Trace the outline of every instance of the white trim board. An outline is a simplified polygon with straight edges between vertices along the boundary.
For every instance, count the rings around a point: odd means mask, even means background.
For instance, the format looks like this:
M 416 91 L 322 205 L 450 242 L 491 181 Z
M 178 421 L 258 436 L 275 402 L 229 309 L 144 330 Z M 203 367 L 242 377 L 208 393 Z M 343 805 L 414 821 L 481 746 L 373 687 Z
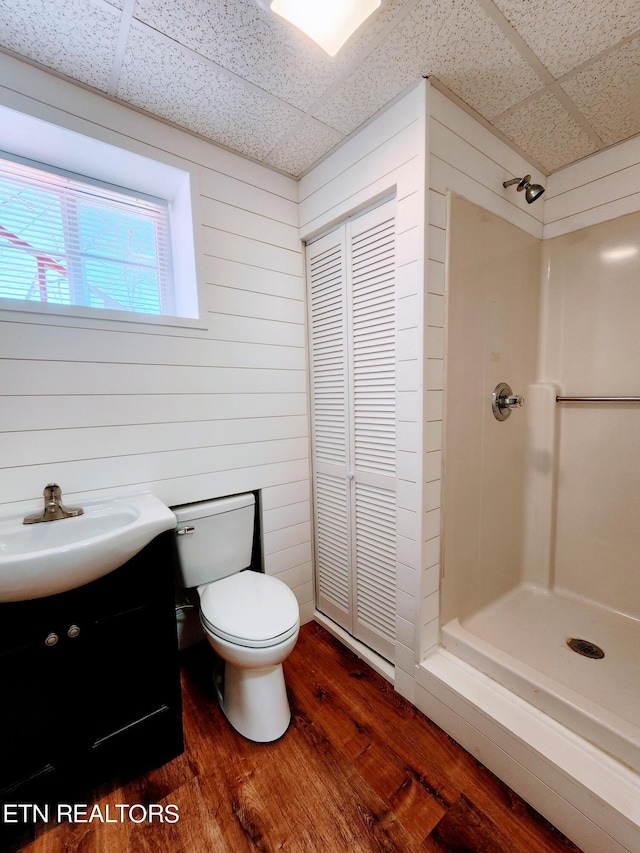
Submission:
M 416 706 L 587 853 L 640 853 L 640 780 L 637 774 L 519 698 L 503 687 L 445 650 L 439 649 L 416 668 L 417 687 Z

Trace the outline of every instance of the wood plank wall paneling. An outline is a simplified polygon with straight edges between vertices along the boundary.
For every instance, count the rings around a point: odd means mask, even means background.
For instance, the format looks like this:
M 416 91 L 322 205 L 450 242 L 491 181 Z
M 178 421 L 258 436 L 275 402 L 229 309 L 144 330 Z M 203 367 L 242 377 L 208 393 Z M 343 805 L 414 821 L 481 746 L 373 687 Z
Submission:
M 424 195 L 424 187 L 414 178 L 425 167 L 422 163 L 425 127 L 425 85 L 421 84 L 300 180 L 299 185 L 300 226 L 303 239 L 307 239 L 392 191 L 396 191 L 396 197 L 399 201 L 417 190 Z
M 45 482 L 58 481 L 72 502 L 121 490 L 150 489 L 169 506 L 257 488 L 263 490 L 265 571 L 277 574 L 295 590 L 305 620 L 311 618 L 313 603 L 309 512 L 305 305 L 301 244 L 298 228 L 297 182 L 4 55 L 0 57 L 0 103 L 69 129 L 191 171 L 197 175 L 200 260 L 206 287 L 207 330 L 70 320 L 5 311 L 0 321 L 0 463 L 1 467 L 0 504 L 29 505 L 40 498 Z
M 454 192 L 508 220 L 535 236 L 542 237 L 543 205 L 528 205 L 523 202 L 522 194 L 516 192 L 514 187 L 504 189 L 502 184 L 506 180 L 529 173 L 533 174 L 533 180 L 545 184 L 546 179 L 500 140 L 437 90 L 432 90 L 430 130 L 430 190 L 438 195 L 445 195 L 449 191 Z M 439 227 L 445 227 L 447 221 L 440 218 Z
M 397 544 L 397 571 L 398 583 L 396 623 L 395 689 L 411 700 L 414 687 L 414 670 L 418 657 L 417 627 L 419 623 L 423 516 L 422 447 L 423 399 L 420 364 L 422 359 L 425 303 L 424 292 L 425 273 L 424 256 L 425 194 L 426 190 L 425 161 L 427 99 L 428 85 L 423 82 L 302 179 L 299 186 L 301 235 L 305 239 L 315 236 L 350 215 L 393 193 L 397 201 L 396 330 L 401 342 L 399 361 L 396 366 L 399 409 L 397 456 L 400 481 L 398 485 L 398 509 L 403 523 Z M 405 405 L 399 399 L 407 397 Z
M 640 210 L 640 137 L 635 137 L 566 168 L 548 177 L 545 207 L 544 239 L 547 239 Z

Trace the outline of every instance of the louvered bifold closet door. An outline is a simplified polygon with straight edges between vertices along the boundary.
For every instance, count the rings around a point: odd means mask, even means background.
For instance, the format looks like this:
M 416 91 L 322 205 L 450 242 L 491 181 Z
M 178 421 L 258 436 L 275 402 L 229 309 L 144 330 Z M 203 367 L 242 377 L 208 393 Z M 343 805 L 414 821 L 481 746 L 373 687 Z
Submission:
M 395 227 L 394 204 L 388 203 L 352 221 L 349 235 L 351 314 L 352 387 L 351 430 L 353 470 L 352 515 L 354 520 L 355 604 L 356 636 L 387 659 L 393 662 L 395 643 L 396 593 L 396 465 Z
M 316 580 L 317 608 L 364 643 L 392 662 L 394 657 L 396 599 L 395 424 L 395 202 L 388 202 L 352 220 L 307 246 L 307 274 L 309 290 Z
M 320 610 L 348 631 L 353 634 L 351 562 L 351 520 L 348 471 L 348 382 L 349 361 L 347 351 L 346 254 L 344 229 L 342 228 L 319 239 L 307 248 L 307 272 L 310 300 L 310 327 L 312 422 L 313 429 L 315 548 L 317 605 Z

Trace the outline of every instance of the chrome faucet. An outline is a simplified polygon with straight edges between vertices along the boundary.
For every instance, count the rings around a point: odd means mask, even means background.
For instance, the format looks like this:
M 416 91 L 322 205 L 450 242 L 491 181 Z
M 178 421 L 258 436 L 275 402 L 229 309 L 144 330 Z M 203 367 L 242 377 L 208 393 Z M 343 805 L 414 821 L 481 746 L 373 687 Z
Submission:
M 73 517 L 83 514 L 83 508 L 68 508 L 63 505 L 61 498 L 61 490 L 58 484 L 54 483 L 49 483 L 45 488 L 43 493 L 44 501 L 44 511 L 23 518 L 23 523 L 27 524 L 52 521 L 64 518 Z

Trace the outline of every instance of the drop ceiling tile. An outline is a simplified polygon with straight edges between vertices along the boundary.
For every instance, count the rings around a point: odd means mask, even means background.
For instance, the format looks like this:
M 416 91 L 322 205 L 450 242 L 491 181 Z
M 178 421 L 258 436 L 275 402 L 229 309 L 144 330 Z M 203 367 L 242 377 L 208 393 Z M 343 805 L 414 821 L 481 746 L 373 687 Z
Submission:
M 340 142 L 344 138 L 342 134 L 314 119 L 307 118 L 284 139 L 265 160 L 266 163 L 289 173 L 296 177 L 300 175 Z
M 131 28 L 116 97 L 228 147 L 254 158 L 262 159 L 295 124 L 300 119 L 300 113 L 241 81 L 143 25 L 135 24 Z
M 611 144 L 640 132 L 640 37 L 628 42 L 572 77 L 562 82 L 562 87 L 606 144 Z
M 56 71 L 64 74 L 102 91 L 106 91 L 119 29 L 120 13 L 111 5 L 83 0 L 31 0 L 27 3 L 10 0 L 0 0 L 0 45 Z
M 513 109 L 506 115 L 493 122 L 494 126 L 502 132 L 524 151 L 548 173 L 595 151 L 597 147 L 552 93 L 546 92 L 538 96 L 530 99 L 520 107 Z
M 539 89 L 542 83 L 535 71 L 527 64 L 501 30 L 473 0 L 422 0 L 418 5 L 333 95 L 313 110 L 313 115 L 344 133 L 349 133 L 420 76 L 433 75 L 476 110 L 488 118 L 498 115 Z
M 231 2 L 213 2 L 209 0 L 137 0 L 135 15 L 137 19 L 162 32 L 198 53 L 306 112 L 342 70 L 377 34 L 406 0 L 390 0 L 358 32 L 336 58 L 331 58 L 312 41 L 269 11 L 258 6 L 254 0 L 235 0 Z
M 542 87 L 542 81 L 534 69 L 528 64 L 497 24 L 487 16 L 474 0 L 445 0 L 438 3 L 440 13 L 446 21 L 444 31 L 440 35 L 438 49 L 433 51 L 428 72 L 436 77 L 464 101 L 488 119 L 498 115 Z
M 312 113 L 315 117 L 344 134 L 349 134 L 388 103 L 420 75 L 418 63 L 414 62 L 410 56 L 403 54 L 394 55 L 390 44 L 384 52 L 380 49 L 373 54 L 346 79 L 329 97 L 313 108 Z
M 640 29 L 640 3 L 636 0 L 613 0 L 607 3 L 599 0 L 518 0 L 493 0 L 555 78 L 559 77 Z
M 316 96 L 312 90 L 325 75 L 322 50 L 303 41 L 279 19 L 259 7 L 251 0 L 235 0 L 231 3 L 206 0 L 138 0 L 135 10 L 135 17 L 203 56 L 302 109 Z

